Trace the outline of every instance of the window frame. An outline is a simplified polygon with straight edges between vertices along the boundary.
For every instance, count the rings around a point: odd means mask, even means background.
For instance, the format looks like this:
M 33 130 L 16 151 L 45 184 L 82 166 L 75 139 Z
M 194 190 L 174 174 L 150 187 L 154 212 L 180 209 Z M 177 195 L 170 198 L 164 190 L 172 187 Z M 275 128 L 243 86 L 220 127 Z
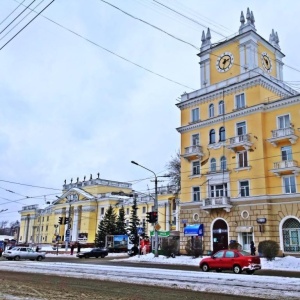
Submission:
M 191 111 L 191 122 L 196 122 L 200 120 L 200 112 L 199 108 L 193 108 Z
M 227 170 L 227 160 L 225 156 L 221 156 L 220 161 L 220 170 L 223 171 Z M 225 168 L 223 167 L 224 163 L 225 160 Z
M 194 160 L 196 161 L 192 161 L 192 175 L 195 176 L 200 175 L 200 161 L 198 160 Z
M 218 114 L 221 115 L 225 114 L 225 104 L 224 100 L 220 100 L 222 101 L 219 101 L 218 106 Z
M 216 136 L 215 129 L 211 129 L 209 132 L 209 144 L 215 144 L 216 142 Z
M 248 180 L 240 180 L 239 183 L 239 195 L 242 197 L 249 197 L 250 195 L 250 181 Z M 247 185 L 242 185 L 243 183 L 247 183 Z
M 235 95 L 235 108 L 238 109 L 242 109 L 246 107 L 246 98 L 245 93 L 242 93 Z M 244 103 L 239 103 L 242 102 Z M 244 99 L 241 99 L 242 98 Z M 241 105 L 242 104 L 244 105 Z
M 244 150 L 246 151 L 243 151 L 237 152 L 237 168 L 245 168 L 249 167 L 249 164 L 248 151 Z M 242 156 L 242 160 L 240 159 Z M 245 158 L 246 155 L 246 160 Z M 241 163 L 242 161 L 242 165 Z
M 197 134 L 195 134 L 191 135 L 191 142 L 192 146 L 198 146 L 200 143 L 200 136 L 198 132 Z
M 282 114 L 284 115 L 277 116 L 277 129 L 281 129 L 290 128 L 291 124 L 291 121 L 290 114 Z M 283 117 L 288 117 L 288 122 L 289 126 L 285 127 L 281 127 L 280 122 L 281 124 L 280 119 L 280 118 L 285 118 Z M 286 121 L 283 119 L 285 124 Z
M 293 194 L 297 193 L 297 187 L 296 176 L 294 175 L 288 175 L 290 176 L 286 176 L 282 177 L 283 183 L 283 193 L 286 194 Z M 294 182 L 293 186 L 290 181 L 291 178 L 293 178 Z M 289 183 L 287 187 L 286 183 L 286 179 L 289 179 Z M 289 188 L 289 191 L 287 191 L 287 188 Z M 293 188 L 294 191 L 292 191 L 292 186 Z
M 200 200 L 200 187 L 198 186 L 193 186 L 192 189 L 192 199 L 193 201 L 191 202 L 200 202 L 201 198 Z
M 209 106 L 209 114 L 208 112 L 209 118 L 213 118 L 214 116 L 214 105 L 212 102 Z
M 215 158 L 211 158 L 210 161 L 210 172 L 217 172 L 217 162 Z
M 282 161 L 292 161 L 293 159 L 292 151 L 292 147 L 290 146 L 284 146 L 282 147 L 281 148 L 281 157 Z M 284 156 L 286 156 L 286 159 L 284 159 Z
M 219 142 L 223 142 L 226 141 L 226 131 L 224 126 L 223 126 L 219 128 Z

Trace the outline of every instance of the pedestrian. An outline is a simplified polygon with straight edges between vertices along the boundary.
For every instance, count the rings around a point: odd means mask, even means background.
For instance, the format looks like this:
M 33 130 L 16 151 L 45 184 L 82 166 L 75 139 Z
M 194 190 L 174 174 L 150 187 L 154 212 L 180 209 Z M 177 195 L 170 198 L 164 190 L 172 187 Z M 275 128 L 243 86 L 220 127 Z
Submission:
M 72 243 L 71 248 L 71 255 L 73 255 L 75 246 L 74 243 Z
M 251 241 L 250 245 L 251 255 L 255 256 L 256 248 L 253 241 Z
M 3 249 L 1 247 L 0 250 L 0 258 L 2 255 Z
M 34 251 L 39 252 L 39 246 L 37 244 L 36 249 L 36 250 Z
M 81 246 L 79 242 L 78 241 L 77 248 L 77 253 L 80 253 Z

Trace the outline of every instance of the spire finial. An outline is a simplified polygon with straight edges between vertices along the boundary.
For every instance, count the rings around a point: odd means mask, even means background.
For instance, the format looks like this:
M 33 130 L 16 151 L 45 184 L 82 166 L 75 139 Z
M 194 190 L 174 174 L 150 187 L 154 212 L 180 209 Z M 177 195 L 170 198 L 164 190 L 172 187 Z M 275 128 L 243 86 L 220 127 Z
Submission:
M 242 10 L 241 13 L 240 19 L 241 25 L 244 25 L 245 21 L 244 15 Z
M 275 41 L 278 45 L 279 43 L 279 39 L 277 31 L 275 34 Z
M 201 39 L 202 43 L 204 43 L 206 39 L 204 30 L 202 31 L 202 35 Z
M 207 29 L 206 40 L 209 41 L 210 41 L 211 37 L 210 29 L 209 28 Z
M 246 17 L 248 25 L 250 22 L 251 24 L 251 19 L 249 7 L 247 8 L 247 12 Z
M 255 21 L 254 15 L 252 10 L 251 13 L 251 23 L 255 28 L 255 23 L 254 25 Z

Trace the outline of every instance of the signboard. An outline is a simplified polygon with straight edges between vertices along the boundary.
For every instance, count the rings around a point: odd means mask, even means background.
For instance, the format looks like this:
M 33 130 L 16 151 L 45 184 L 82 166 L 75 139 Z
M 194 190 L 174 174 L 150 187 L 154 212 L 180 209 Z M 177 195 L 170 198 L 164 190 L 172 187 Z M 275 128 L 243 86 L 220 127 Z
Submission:
M 70 242 L 70 236 L 66 236 L 65 239 L 66 242 Z
M 87 241 L 88 237 L 88 233 L 79 233 L 78 236 L 78 241 Z
M 162 237 L 166 237 L 170 236 L 170 231 L 156 231 L 158 232 L 158 236 Z M 154 236 L 155 235 L 155 231 L 150 231 L 150 236 Z
M 267 220 L 266 218 L 257 218 L 257 223 L 260 224 L 265 224 Z
M 61 236 L 57 235 L 55 240 L 58 241 L 62 240 L 61 239 Z
M 187 219 L 183 219 L 182 218 L 181 223 L 184 224 L 188 223 L 188 220 Z

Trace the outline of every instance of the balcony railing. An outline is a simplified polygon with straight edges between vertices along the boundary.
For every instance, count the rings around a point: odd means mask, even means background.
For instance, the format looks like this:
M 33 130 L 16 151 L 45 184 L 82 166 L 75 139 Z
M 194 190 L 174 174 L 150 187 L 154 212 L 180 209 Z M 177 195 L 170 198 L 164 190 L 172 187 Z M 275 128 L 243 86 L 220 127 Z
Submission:
M 194 145 L 192 146 L 186 147 L 183 155 L 182 156 L 187 159 L 189 160 L 196 159 L 201 159 L 203 156 L 203 151 L 202 146 L 198 145 Z
M 250 140 L 250 135 L 248 134 L 243 134 L 245 135 L 240 135 L 233 137 L 229 138 L 229 143 L 227 146 L 227 148 L 235 152 L 236 152 L 238 148 L 243 148 L 241 149 L 249 150 L 252 145 L 252 143 Z
M 281 142 L 288 141 L 292 144 L 296 144 L 295 143 L 298 138 L 298 137 L 295 133 L 294 129 L 290 127 L 286 128 L 283 128 L 270 131 L 272 132 L 272 137 L 266 140 L 269 142 L 275 147 L 277 146 L 278 142 Z
M 226 196 L 222 196 L 224 197 L 211 197 L 207 198 L 202 201 L 202 209 L 205 210 L 217 209 L 221 208 L 229 212 L 232 206 L 230 202 L 230 197 Z
M 272 170 L 269 170 L 275 174 L 275 175 L 279 176 L 289 174 L 293 174 L 298 175 L 299 171 L 300 171 L 300 167 L 298 166 L 298 162 L 294 160 L 284 160 L 286 161 L 275 162 Z

